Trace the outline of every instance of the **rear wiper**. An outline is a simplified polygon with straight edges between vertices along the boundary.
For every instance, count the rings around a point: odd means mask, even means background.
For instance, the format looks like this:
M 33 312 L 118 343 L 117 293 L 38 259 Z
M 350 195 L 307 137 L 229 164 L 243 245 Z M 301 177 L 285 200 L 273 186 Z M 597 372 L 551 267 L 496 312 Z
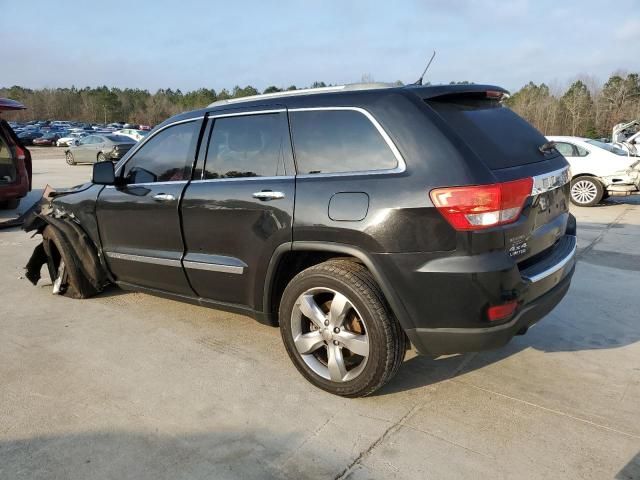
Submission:
M 538 147 L 541 153 L 542 153 L 546 155 L 552 153 L 555 149 L 556 151 L 556 142 L 552 141 L 550 141 Z

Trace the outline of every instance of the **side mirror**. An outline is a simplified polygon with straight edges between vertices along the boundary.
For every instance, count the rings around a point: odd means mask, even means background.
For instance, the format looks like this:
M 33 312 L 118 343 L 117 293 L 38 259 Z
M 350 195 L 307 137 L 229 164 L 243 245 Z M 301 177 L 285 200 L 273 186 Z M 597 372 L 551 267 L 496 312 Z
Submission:
M 114 185 L 116 182 L 115 174 L 115 170 L 113 162 L 109 161 L 105 161 L 101 162 L 98 162 L 93 165 L 92 180 L 93 184 L 104 185 Z

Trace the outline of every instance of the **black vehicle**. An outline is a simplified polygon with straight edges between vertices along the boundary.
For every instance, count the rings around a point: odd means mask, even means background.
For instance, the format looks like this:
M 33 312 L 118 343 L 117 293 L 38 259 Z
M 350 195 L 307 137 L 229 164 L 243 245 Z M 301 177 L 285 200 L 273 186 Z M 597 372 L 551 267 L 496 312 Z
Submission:
M 27 131 L 23 131 L 18 133 L 18 137 L 24 145 L 33 145 L 33 140 L 41 137 L 45 134 L 37 130 L 29 130 Z
M 41 231 L 46 248 L 36 249 L 26 276 L 37 283 L 41 264 L 48 263 L 55 291 L 80 298 L 99 292 L 108 283 L 185 301 L 247 314 L 266 324 L 279 324 L 284 344 L 295 366 L 315 386 L 349 398 L 373 393 L 396 373 L 411 342 L 419 353 L 439 355 L 500 347 L 546 315 L 566 295 L 575 266 L 576 220 L 569 212 L 568 163 L 539 132 L 499 102 L 506 91 L 494 86 L 456 85 L 448 86 L 378 88 L 353 86 L 283 93 L 217 102 L 204 109 L 179 115 L 159 125 L 115 166 L 110 161 L 94 164 L 93 183 L 61 193 L 25 229 Z

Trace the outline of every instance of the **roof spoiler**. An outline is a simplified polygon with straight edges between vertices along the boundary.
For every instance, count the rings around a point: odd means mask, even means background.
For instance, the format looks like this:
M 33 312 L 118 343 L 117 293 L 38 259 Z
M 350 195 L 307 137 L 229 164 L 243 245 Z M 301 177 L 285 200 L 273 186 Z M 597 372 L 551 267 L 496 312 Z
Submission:
M 464 95 L 473 94 L 486 94 L 487 98 L 501 99 L 509 96 L 509 91 L 501 87 L 491 85 L 469 84 L 455 84 L 453 85 L 419 86 L 407 86 L 411 91 L 424 100 L 434 99 L 439 97 Z

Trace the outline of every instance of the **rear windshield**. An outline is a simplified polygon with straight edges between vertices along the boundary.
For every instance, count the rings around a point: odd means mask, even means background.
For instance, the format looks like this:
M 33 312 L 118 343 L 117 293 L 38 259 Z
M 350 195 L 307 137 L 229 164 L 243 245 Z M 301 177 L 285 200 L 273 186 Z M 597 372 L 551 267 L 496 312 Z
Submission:
M 123 135 L 106 135 L 105 137 L 110 140 L 114 142 L 125 143 L 134 143 L 131 138 L 128 137 Z
M 620 156 L 628 156 L 628 153 L 622 149 L 606 143 L 595 140 L 586 140 L 586 143 L 590 144 Z
M 501 169 L 543 161 L 547 159 L 538 149 L 547 142 L 545 137 L 527 122 L 511 110 L 494 101 L 454 96 L 427 100 L 427 104 L 433 108 L 465 143 L 475 152 L 490 169 Z

